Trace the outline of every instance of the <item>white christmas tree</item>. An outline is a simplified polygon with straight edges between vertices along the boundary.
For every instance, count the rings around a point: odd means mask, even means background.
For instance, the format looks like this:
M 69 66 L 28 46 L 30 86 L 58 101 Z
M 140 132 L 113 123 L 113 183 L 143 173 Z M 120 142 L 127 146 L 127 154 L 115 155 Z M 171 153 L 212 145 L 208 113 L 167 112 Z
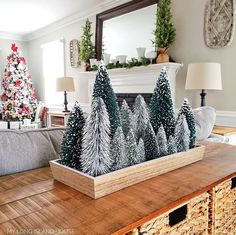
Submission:
M 177 147 L 175 142 L 175 138 L 171 135 L 168 140 L 168 154 L 171 154 L 169 155 L 177 153 Z
M 160 155 L 160 154 L 154 131 L 151 124 L 149 122 L 145 131 L 144 140 L 143 138 L 144 143 L 145 151 L 146 160 L 151 160 L 159 157 Z
M 128 158 L 129 166 L 134 165 L 140 162 L 140 158 L 138 149 L 132 128 L 131 128 L 128 133 L 126 139 L 125 150 L 126 148 L 126 157 Z
M 125 137 L 127 137 L 129 131 L 133 126 L 133 116 L 132 112 L 129 107 L 126 101 L 124 100 L 123 100 L 120 112 L 121 120 L 122 129 Z
M 164 156 L 168 155 L 168 153 L 167 140 L 165 131 L 163 127 L 163 126 L 162 124 L 158 130 L 156 138 L 157 138 L 157 144 L 158 142 L 160 156 Z
M 134 107 L 134 113 L 135 127 L 134 129 L 137 142 L 138 142 L 141 137 L 143 137 L 148 124 L 150 121 L 148 110 L 146 103 L 144 99 L 141 95 L 138 95 L 135 100 Z
M 83 172 L 88 174 L 92 176 L 98 176 L 109 172 L 111 168 L 112 162 L 110 158 L 110 126 L 109 117 L 106 108 L 105 104 L 101 98 L 94 98 L 91 109 L 91 113 L 85 126 L 83 137 L 82 145 L 81 166 Z
M 179 115 L 176 122 L 175 131 L 175 140 L 178 152 L 187 151 L 189 149 L 190 137 L 190 133 L 187 122 L 184 115 L 182 114 L 180 115 Z
M 34 119 L 35 111 L 37 107 L 37 101 L 35 91 L 32 84 L 32 80 L 29 74 L 25 59 L 18 50 L 18 47 L 13 43 L 11 47 L 12 52 L 7 58 L 7 64 L 5 68 L 3 80 L 2 79 L 3 92 L 1 95 L 2 100 L 6 101 L 3 107 L 3 118 L 8 121 L 11 120 L 21 120 L 27 118 Z
M 141 138 L 139 139 L 138 148 L 140 160 L 140 163 L 146 161 L 145 153 L 145 149 L 143 139 Z
M 125 147 L 125 138 L 121 127 L 118 127 L 115 133 L 111 142 L 111 146 L 110 157 L 113 163 L 112 166 L 112 170 L 116 170 L 124 168 L 128 166 L 128 160 L 126 156 Z

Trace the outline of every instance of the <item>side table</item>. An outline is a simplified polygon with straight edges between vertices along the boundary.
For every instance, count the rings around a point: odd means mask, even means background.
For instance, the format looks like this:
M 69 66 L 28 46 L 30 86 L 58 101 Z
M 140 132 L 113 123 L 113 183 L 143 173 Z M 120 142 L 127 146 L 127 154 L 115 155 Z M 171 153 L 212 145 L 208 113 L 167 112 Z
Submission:
M 236 145 L 236 127 L 232 127 L 220 126 L 214 126 L 213 131 L 211 131 L 215 134 L 221 135 L 223 136 L 227 136 L 229 139 L 229 144 Z
M 68 120 L 70 113 L 70 112 L 54 111 L 49 111 L 48 113 L 47 111 L 48 119 L 48 127 L 64 126 L 65 128 L 67 125 Z

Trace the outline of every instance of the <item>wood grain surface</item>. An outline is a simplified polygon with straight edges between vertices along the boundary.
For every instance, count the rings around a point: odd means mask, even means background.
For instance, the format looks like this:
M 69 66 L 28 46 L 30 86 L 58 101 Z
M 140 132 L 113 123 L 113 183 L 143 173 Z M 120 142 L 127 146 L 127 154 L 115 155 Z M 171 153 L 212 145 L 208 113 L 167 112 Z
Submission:
M 95 200 L 63 184 L 53 180 L 49 167 L 30 171 L 13 175 L 0 177 L 0 234 L 17 234 L 17 231 L 31 231 L 36 235 L 38 230 L 43 234 L 87 234 L 91 235 L 95 234 L 123 234 L 130 231 L 151 219 L 204 192 L 209 190 L 214 186 L 236 175 L 236 147 L 224 144 L 208 143 L 203 143 L 207 146 L 204 159 L 198 162 L 142 182 L 99 199 Z

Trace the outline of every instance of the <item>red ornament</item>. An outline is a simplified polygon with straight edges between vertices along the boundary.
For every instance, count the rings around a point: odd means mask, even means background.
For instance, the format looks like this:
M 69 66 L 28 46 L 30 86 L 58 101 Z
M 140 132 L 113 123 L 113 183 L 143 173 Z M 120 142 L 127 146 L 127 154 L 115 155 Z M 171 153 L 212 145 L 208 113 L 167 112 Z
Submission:
M 18 48 L 15 44 L 12 44 L 11 48 L 13 52 L 17 52 Z

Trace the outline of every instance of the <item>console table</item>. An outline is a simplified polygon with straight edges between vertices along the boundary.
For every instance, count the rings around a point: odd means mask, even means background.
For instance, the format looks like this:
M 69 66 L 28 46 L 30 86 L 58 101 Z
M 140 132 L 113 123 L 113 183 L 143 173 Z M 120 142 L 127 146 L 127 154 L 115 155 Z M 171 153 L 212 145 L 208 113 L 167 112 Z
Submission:
M 70 117 L 70 112 L 54 111 L 49 111 L 47 112 L 48 118 L 48 127 L 54 127 L 52 126 L 56 127 L 55 126 L 57 127 L 62 126 L 66 127 L 68 121 L 69 115 Z
M 206 224 L 209 210 L 207 209 L 206 204 L 211 198 L 211 203 L 215 205 L 214 208 L 218 208 L 217 200 L 212 200 L 219 192 L 222 199 L 222 189 L 229 188 L 229 183 L 236 175 L 236 147 L 231 145 L 205 142 L 206 148 L 204 160 L 150 179 L 96 200 L 92 199 L 85 195 L 59 182 L 53 180 L 51 173 L 50 168 L 43 168 L 14 175 L 0 177 L 0 234 L 7 234 L 10 228 L 13 231 L 31 231 L 54 231 L 54 234 L 84 234 L 94 235 L 93 234 L 107 235 L 110 234 L 138 234 L 139 231 L 147 229 L 147 225 L 152 223 L 154 219 L 178 208 L 187 203 L 192 203 L 192 207 L 201 210 L 205 213 L 205 220 L 201 221 Z M 214 223 L 215 219 L 212 215 L 209 220 L 209 231 L 213 231 L 217 227 Z M 235 210 L 236 206 L 228 207 L 230 200 L 227 199 L 227 204 L 223 206 L 223 211 Z M 216 232 L 211 234 L 235 234 L 234 230 L 229 233 Z M 236 219 L 234 214 L 230 223 L 234 226 Z M 236 182 L 232 182 L 234 187 Z M 221 212 L 220 208 L 216 210 Z

